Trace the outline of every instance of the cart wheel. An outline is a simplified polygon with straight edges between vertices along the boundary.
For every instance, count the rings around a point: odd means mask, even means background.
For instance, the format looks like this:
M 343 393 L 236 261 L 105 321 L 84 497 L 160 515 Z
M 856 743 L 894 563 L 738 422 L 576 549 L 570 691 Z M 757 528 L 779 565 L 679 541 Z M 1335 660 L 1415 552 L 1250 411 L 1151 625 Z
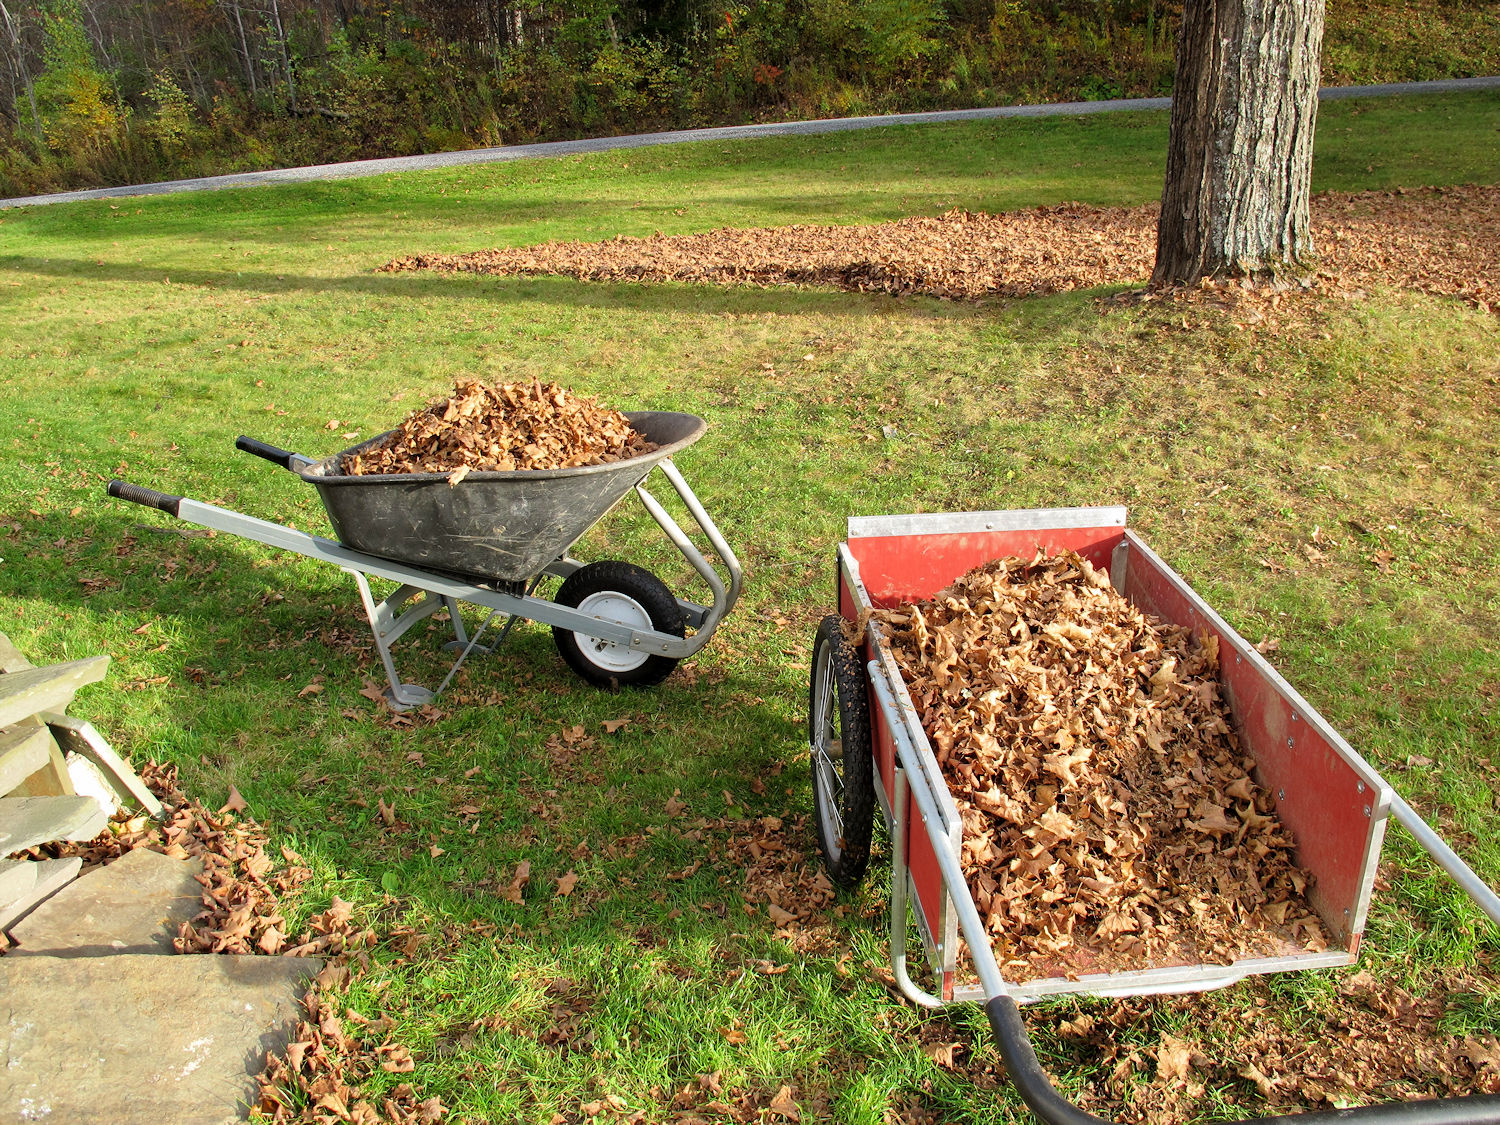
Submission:
M 809 731 L 814 803 L 818 841 L 831 880 L 843 888 L 853 888 L 862 879 L 868 862 L 873 824 L 874 795 L 873 766 L 867 682 L 857 649 L 843 638 L 844 618 L 831 614 L 823 619 L 817 630 L 810 677 L 809 702 Z
M 681 637 L 686 634 L 682 611 L 668 587 L 647 570 L 622 561 L 608 560 L 583 566 L 564 581 L 554 600 L 558 604 L 575 608 L 598 618 Z M 554 625 L 553 638 L 562 657 L 577 674 L 594 685 L 611 688 L 624 685 L 648 686 L 658 684 L 669 675 L 679 660 L 645 652 Z

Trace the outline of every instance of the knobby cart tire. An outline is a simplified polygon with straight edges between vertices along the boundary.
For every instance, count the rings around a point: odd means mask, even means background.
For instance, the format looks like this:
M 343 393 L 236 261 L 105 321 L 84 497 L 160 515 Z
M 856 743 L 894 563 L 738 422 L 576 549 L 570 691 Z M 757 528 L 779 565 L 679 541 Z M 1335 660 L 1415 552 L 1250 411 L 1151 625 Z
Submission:
M 668 587 L 647 570 L 624 561 L 608 560 L 587 564 L 565 579 L 554 599 L 557 604 L 579 609 L 606 619 L 683 638 L 686 624 L 680 607 Z M 578 676 L 599 687 L 649 686 L 661 683 L 677 665 L 678 659 L 632 649 L 554 625 L 552 636 L 562 658 Z
M 817 841 L 831 880 L 842 888 L 853 889 L 863 877 L 869 860 L 875 802 L 868 687 L 858 648 L 844 640 L 842 616 L 826 615 L 817 629 L 810 675 L 808 725 Z

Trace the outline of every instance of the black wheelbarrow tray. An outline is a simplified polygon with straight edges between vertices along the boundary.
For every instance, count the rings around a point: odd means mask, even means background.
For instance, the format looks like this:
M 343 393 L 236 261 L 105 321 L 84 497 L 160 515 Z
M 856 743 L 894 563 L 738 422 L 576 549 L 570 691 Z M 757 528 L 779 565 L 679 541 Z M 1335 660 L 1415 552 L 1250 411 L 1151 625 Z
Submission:
M 848 888 L 862 878 L 877 803 L 892 837 L 891 970 L 904 996 L 927 1008 L 960 1001 L 983 1002 L 1008 1072 L 1029 1107 L 1050 1125 L 1096 1125 L 1101 1121 L 1062 1098 L 1038 1063 L 1018 1006 L 1044 997 L 1071 994 L 1126 996 L 1191 992 L 1221 987 L 1253 974 L 1351 965 L 1357 960 L 1387 819 L 1393 816 L 1494 921 L 1500 922 L 1500 900 L 1290 685 L 1127 526 L 1125 508 L 1104 507 L 853 518 L 837 551 L 838 614 L 825 618 L 817 633 L 810 677 L 809 730 L 815 813 L 820 848 L 833 880 Z M 1306 896 L 1331 937 L 1326 951 L 1311 951 L 1290 941 L 1277 953 L 1224 964 L 1161 963 L 1115 972 L 1078 972 L 1019 982 L 1005 980 L 961 868 L 962 822 L 888 642 L 867 611 L 920 601 L 944 589 L 973 567 L 1001 557 L 1056 553 L 1072 549 L 1109 576 L 1110 583 L 1141 611 L 1219 639 L 1221 687 L 1243 750 L 1255 758 L 1254 780 L 1276 799 L 1278 815 L 1295 837 L 1297 862 L 1314 876 Z M 1500 1122 L 1500 1095 L 1383 1104 L 1300 1117 L 1447 1125 Z M 937 984 L 933 994 L 912 981 L 905 962 L 909 910 L 914 917 Z M 958 977 L 960 933 L 967 947 L 978 986 Z M 868 621 L 857 644 L 844 639 L 861 620 Z
M 296 474 L 318 490 L 338 542 L 212 505 L 115 480 L 108 484 L 108 495 L 155 508 L 193 523 L 338 565 L 355 579 L 388 679 L 387 700 L 396 711 L 430 702 L 447 684 L 473 650 L 492 651 L 506 636 L 487 647 L 477 643 L 494 616 L 506 614 L 505 631 L 519 618 L 549 624 L 564 660 L 584 679 L 601 686 L 658 684 L 679 661 L 701 650 L 738 599 L 743 575 L 737 559 L 671 459 L 702 436 L 707 424 L 695 415 L 667 412 L 628 412 L 631 425 L 658 448 L 644 455 L 606 464 L 552 470 L 472 472 L 451 483 L 448 474 L 344 475 L 345 459 L 387 438 L 385 434 L 320 462 L 241 435 L 235 445 Z M 569 549 L 632 489 L 664 533 L 705 582 L 713 597 L 708 607 L 678 598 L 650 571 L 616 559 L 584 564 L 568 556 Z M 446 608 L 460 656 L 436 691 L 399 679 L 390 646 L 420 621 Z M 654 469 L 665 475 L 720 562 L 723 577 L 644 485 Z M 483 626 L 469 637 L 460 614 L 460 602 L 491 610 Z M 538 582 L 547 574 L 564 580 L 554 600 L 532 596 Z M 396 591 L 377 601 L 368 582 L 371 575 L 398 583 Z

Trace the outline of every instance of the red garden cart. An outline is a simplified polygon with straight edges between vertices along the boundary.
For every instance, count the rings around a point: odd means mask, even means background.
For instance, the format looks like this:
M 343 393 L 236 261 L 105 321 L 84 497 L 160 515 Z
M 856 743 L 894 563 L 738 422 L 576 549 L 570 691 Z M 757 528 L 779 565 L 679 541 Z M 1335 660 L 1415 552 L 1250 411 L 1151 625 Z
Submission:
M 853 518 L 837 551 L 838 614 L 826 617 L 817 632 L 810 682 L 809 725 L 815 811 L 820 848 L 833 881 L 849 888 L 862 878 L 869 854 L 874 808 L 879 806 L 892 839 L 891 964 L 901 991 L 927 1008 L 965 1000 L 983 1002 L 1012 1080 L 1036 1114 L 1053 1125 L 1092 1125 L 1099 1121 L 1059 1095 L 1036 1060 L 1018 1006 L 1044 997 L 1074 994 L 1113 996 L 1179 993 L 1223 987 L 1253 974 L 1352 965 L 1358 957 L 1387 819 L 1394 816 L 1494 921 L 1500 922 L 1500 900 L 1306 701 L 1128 527 L 1125 508 L 1102 507 Z M 1222 685 L 1242 748 L 1255 759 L 1255 781 L 1275 798 L 1278 815 L 1296 838 L 1298 863 L 1314 876 L 1306 896 L 1331 936 L 1327 951 L 1311 952 L 1290 942 L 1275 954 L 1223 964 L 1177 963 L 1015 982 L 1004 979 L 960 866 L 962 822 L 897 664 L 878 625 L 868 622 L 857 645 L 845 638 L 876 608 L 892 608 L 932 597 L 975 566 L 1006 556 L 1049 555 L 1073 550 L 1109 577 L 1111 585 L 1141 611 L 1218 639 Z M 1500 1096 L 1482 1096 L 1381 1105 L 1307 1116 L 1389 1120 L 1430 1125 L 1500 1122 Z M 931 993 L 914 984 L 905 964 L 909 911 L 914 919 L 937 985 Z M 960 934 L 967 948 L 976 983 L 960 978 Z

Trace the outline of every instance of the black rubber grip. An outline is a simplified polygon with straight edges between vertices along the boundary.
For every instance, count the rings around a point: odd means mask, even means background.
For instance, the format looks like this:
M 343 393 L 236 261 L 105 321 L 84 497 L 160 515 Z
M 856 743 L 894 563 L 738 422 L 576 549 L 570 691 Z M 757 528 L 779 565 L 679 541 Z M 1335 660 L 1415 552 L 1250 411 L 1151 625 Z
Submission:
M 290 451 L 276 447 L 244 435 L 240 435 L 236 440 L 236 448 L 270 461 L 284 469 L 289 469 L 291 460 L 296 454 Z
M 164 493 L 117 479 L 112 479 L 107 486 L 107 493 L 112 497 L 160 510 L 174 517 L 178 516 L 179 506 L 184 497 Z
M 1105 1120 L 1088 1113 L 1060 1096 L 1037 1060 L 1017 1004 L 1009 996 L 997 996 L 985 1003 L 986 1011 L 1007 1071 L 1017 1091 L 1040 1120 L 1051 1125 L 1108 1125 Z M 1500 1121 L 1500 1095 L 1475 1095 L 1464 1097 L 1378 1104 L 1348 1109 L 1246 1119 L 1241 1123 L 1322 1125 L 1335 1122 L 1352 1125 L 1495 1125 Z

